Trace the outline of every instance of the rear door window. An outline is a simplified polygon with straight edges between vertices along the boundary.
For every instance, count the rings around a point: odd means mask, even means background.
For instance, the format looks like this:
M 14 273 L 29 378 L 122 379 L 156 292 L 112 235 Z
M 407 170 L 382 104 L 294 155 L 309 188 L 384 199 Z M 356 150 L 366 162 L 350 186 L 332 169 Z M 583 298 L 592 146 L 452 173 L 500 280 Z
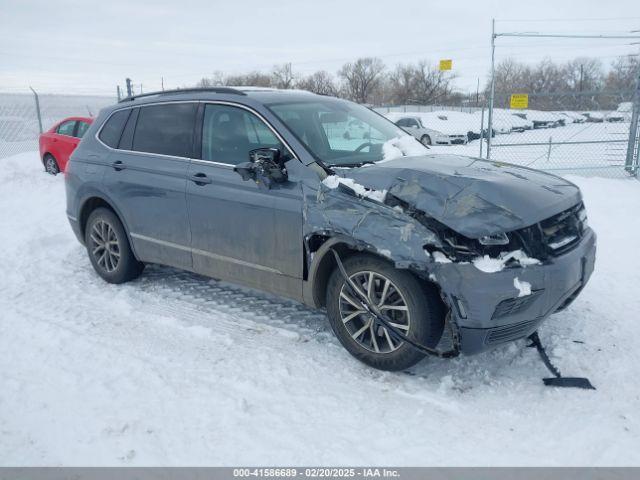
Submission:
M 106 121 L 100 132 L 99 137 L 100 140 L 111 148 L 117 148 L 125 123 L 132 109 L 127 109 L 125 110 L 117 111 Z
M 56 130 L 56 133 L 61 134 L 59 135 L 73 136 L 73 134 L 76 122 L 77 121 L 73 120 L 71 121 L 67 121 L 60 124 Z
M 197 103 L 176 103 L 141 107 L 136 124 L 132 150 L 136 151 L 189 158 L 193 155 L 193 142 Z
M 77 131 L 75 136 L 78 138 L 82 138 L 88 129 L 90 125 L 88 122 L 80 121 L 78 121 Z

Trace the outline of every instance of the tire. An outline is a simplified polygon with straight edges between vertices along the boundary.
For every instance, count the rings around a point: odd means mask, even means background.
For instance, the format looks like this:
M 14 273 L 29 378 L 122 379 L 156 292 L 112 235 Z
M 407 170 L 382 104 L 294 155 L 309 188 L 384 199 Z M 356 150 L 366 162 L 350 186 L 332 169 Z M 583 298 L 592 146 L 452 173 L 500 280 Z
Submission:
M 60 169 L 57 161 L 54 156 L 50 154 L 46 154 L 43 159 L 43 164 L 45 168 L 45 172 L 55 176 L 60 173 Z
M 427 135 L 423 135 L 420 139 L 420 143 L 424 145 L 424 146 L 428 146 L 432 145 L 431 138 Z
M 143 271 L 145 265 L 136 259 L 131 249 L 124 227 L 115 213 L 107 208 L 100 207 L 91 212 L 85 228 L 85 243 L 91 264 L 100 277 L 109 283 L 120 284 L 137 278 Z
M 380 300 L 383 296 L 385 279 L 390 282 L 384 302 L 388 302 L 385 313 L 400 326 L 398 330 L 422 345 L 433 348 L 438 344 L 444 328 L 445 308 L 435 289 L 421 282 L 409 271 L 397 269 L 387 262 L 375 256 L 366 254 L 356 254 L 343 261 L 346 273 L 367 292 L 370 281 L 362 284 L 361 279 L 373 278 L 373 286 L 370 290 L 375 302 L 381 304 Z M 349 353 L 362 362 L 376 369 L 391 371 L 407 370 L 426 356 L 405 342 L 398 342 L 389 335 L 387 329 L 381 326 L 365 328 L 372 317 L 365 313 L 357 314 L 357 309 L 343 296 L 349 292 L 344 288 L 345 283 L 340 271 L 337 267 L 330 277 L 326 294 L 327 313 L 331 327 L 339 340 Z M 406 311 L 401 310 L 402 305 L 406 306 Z

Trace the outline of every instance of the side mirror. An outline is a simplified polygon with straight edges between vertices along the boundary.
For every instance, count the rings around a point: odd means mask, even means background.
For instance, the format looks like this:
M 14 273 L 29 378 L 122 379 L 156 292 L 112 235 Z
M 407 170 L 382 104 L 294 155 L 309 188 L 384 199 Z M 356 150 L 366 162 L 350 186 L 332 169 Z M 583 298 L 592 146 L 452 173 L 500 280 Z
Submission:
M 271 188 L 272 184 L 285 182 L 288 178 L 288 176 L 280 155 L 280 150 L 276 148 L 261 148 L 249 151 L 249 162 L 239 164 L 234 167 L 234 171 L 240 174 L 243 180 L 253 180 L 262 188 Z
M 240 175 L 244 181 L 255 180 L 255 165 L 251 162 L 245 162 L 239 164 L 234 167 L 234 171 L 240 174 Z

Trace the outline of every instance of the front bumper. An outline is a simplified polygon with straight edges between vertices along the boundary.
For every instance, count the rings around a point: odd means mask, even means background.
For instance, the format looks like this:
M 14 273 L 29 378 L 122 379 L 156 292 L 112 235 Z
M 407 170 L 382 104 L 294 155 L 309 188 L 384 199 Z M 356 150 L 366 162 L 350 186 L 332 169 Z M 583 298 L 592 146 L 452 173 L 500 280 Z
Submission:
M 596 234 L 590 229 L 575 248 L 540 265 L 504 269 L 500 272 L 486 273 L 467 263 L 442 264 L 435 277 L 452 308 L 452 315 L 459 329 L 460 349 L 463 353 L 474 354 L 513 340 L 526 337 L 538 329 L 540 324 L 553 313 L 567 307 L 573 301 L 589 279 L 594 269 L 596 246 Z M 519 283 L 528 282 L 531 286 L 531 295 L 519 296 L 519 291 L 515 286 L 515 278 Z

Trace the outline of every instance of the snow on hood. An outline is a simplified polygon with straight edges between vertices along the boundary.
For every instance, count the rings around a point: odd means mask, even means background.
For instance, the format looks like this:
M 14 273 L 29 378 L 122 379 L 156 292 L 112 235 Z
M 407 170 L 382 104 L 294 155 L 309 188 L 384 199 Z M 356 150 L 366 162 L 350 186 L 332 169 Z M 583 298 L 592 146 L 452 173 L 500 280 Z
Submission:
M 572 183 L 557 176 L 514 165 L 454 155 L 426 155 L 396 158 L 363 168 L 349 170 L 349 175 L 355 182 L 369 190 L 385 191 L 447 226 L 471 239 L 524 228 L 576 205 L 581 199 L 579 188 Z
M 424 155 L 428 153 L 428 149 L 424 146 L 411 135 L 405 135 L 403 136 L 394 138 L 385 142 L 382 147 L 383 161 L 386 161 L 405 156 L 409 156 Z
M 371 199 L 381 203 L 384 202 L 386 195 L 386 190 L 379 191 L 366 189 L 365 187 L 355 182 L 353 179 L 341 177 L 337 175 L 330 175 L 321 182 L 330 189 L 337 189 L 341 183 L 353 190 L 358 196 Z

